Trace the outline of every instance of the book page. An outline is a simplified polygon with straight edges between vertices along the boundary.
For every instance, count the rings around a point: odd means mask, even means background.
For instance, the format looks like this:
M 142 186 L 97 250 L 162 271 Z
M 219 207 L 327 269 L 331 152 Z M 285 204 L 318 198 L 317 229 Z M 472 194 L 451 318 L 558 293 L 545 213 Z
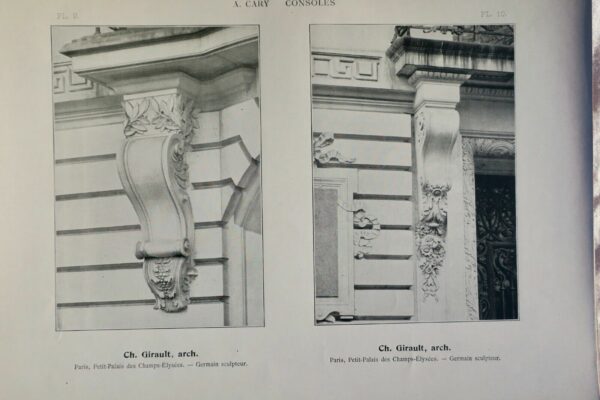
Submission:
M 457 1 L 267 0 L 104 2 L 101 7 L 82 1 L 6 4 L 2 16 L 4 146 L 1 151 L 3 249 L 10 272 L 0 292 L 6 308 L 0 335 L 5 359 L 1 394 L 19 399 L 194 398 L 303 399 L 308 398 L 597 399 L 592 216 L 592 154 L 588 3 L 583 1 Z

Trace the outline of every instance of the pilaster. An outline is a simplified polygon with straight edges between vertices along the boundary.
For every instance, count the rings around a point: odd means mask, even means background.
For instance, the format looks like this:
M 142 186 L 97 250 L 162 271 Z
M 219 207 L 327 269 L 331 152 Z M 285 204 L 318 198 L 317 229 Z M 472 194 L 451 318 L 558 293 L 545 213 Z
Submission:
M 416 226 L 417 297 L 419 320 L 443 320 L 462 319 L 462 313 L 451 305 L 457 289 L 464 291 L 464 283 L 462 288 L 457 288 L 454 279 L 455 271 L 447 271 L 456 267 L 450 264 L 450 247 L 447 242 L 449 222 L 460 220 L 459 210 L 453 213 L 449 206 L 453 204 L 450 192 L 454 183 L 454 161 L 453 152 L 459 133 L 459 114 L 455 108 L 460 99 L 460 85 L 470 77 L 464 74 L 424 71 L 415 71 L 408 80 L 416 89 L 414 109 L 415 150 L 417 169 L 417 190 L 418 214 Z

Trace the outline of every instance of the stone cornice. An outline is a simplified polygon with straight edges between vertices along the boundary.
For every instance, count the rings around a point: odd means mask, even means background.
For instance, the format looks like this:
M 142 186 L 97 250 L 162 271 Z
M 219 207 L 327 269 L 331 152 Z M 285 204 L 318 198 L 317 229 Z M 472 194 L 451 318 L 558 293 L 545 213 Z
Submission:
M 396 37 L 386 52 L 387 57 L 395 64 L 396 74 L 408 77 L 418 70 L 436 71 L 469 74 L 477 73 L 480 79 L 485 78 L 485 74 L 490 74 L 496 80 L 500 78 L 509 79 L 514 72 L 514 49 L 510 46 L 436 40 L 408 37 L 410 36 Z
M 467 42 L 458 42 L 409 37 L 409 36 L 395 38 L 385 53 L 392 61 L 396 61 L 402 54 L 412 51 L 422 53 L 446 55 L 451 55 L 460 57 L 479 58 L 485 58 L 501 60 L 514 60 L 514 48 L 511 46 L 486 44 Z

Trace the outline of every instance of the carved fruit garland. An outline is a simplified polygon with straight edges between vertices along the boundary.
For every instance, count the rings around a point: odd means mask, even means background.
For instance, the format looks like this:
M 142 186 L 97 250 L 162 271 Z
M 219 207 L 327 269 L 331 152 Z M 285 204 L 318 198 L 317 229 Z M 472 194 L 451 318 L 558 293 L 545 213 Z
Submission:
M 422 189 L 423 197 L 423 208 L 421 220 L 417 227 L 417 240 L 418 264 L 424 278 L 421 286 L 424 294 L 424 301 L 429 297 L 433 297 L 437 301 L 437 293 L 439 288 L 438 277 L 445 258 L 445 242 L 447 222 L 447 194 L 450 188 L 450 185 L 436 185 L 424 184 Z

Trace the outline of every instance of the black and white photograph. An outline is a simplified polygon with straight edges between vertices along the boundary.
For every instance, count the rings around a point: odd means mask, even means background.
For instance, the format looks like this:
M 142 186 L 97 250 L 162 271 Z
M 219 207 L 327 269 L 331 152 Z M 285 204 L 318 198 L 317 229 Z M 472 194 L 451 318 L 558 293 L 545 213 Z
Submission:
M 245 399 L 599 400 L 600 348 L 600 0 L 434 0 L 402 1 L 336 0 L 48 1 L 21 0 L 0 6 L 1 90 L 0 202 L 1 252 L 7 273 L 0 291 L 4 306 L 0 334 L 1 372 L 0 399 Z
M 85 330 L 264 326 L 259 57 L 259 27 L 255 25 L 231 26 L 55 26 L 51 27 L 54 122 L 55 199 L 56 331 Z
M 312 110 L 315 324 L 478 321 L 519 319 L 516 225 L 514 51 L 515 30 L 513 25 L 310 25 Z

